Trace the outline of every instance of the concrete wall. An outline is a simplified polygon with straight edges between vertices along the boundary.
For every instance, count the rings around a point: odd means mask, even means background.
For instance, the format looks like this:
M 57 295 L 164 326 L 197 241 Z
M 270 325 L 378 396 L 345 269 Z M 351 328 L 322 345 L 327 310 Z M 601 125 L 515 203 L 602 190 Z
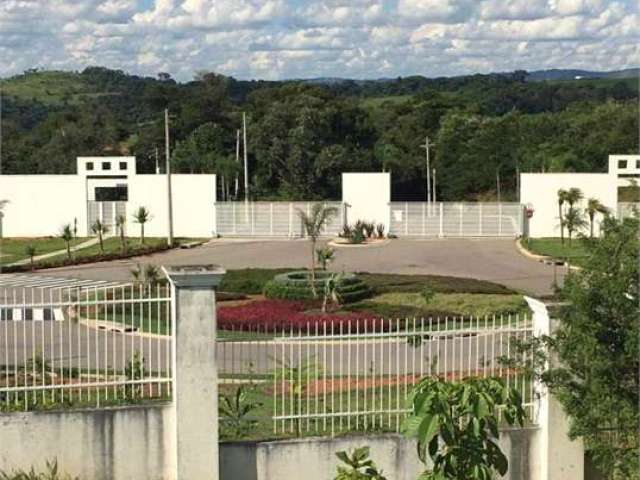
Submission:
M 57 459 L 60 471 L 83 479 L 100 480 L 126 479 L 155 480 L 171 478 L 171 452 L 173 448 L 173 417 L 170 406 L 152 406 L 88 410 L 45 412 L 32 412 L 0 414 L 0 470 L 29 469 L 33 466 L 37 470 L 44 470 L 46 461 Z
M 3 230 L 3 235 L 9 237 L 29 237 L 54 236 L 58 234 L 62 225 L 69 223 L 73 226 L 74 218 L 77 218 L 78 230 L 78 235 L 86 236 L 86 199 L 85 178 L 74 175 L 0 175 L 0 199 L 8 199 L 9 203 L 4 207 Z
M 335 452 L 369 445 L 371 452 L 371 457 L 389 479 L 398 480 L 415 480 L 424 469 L 417 457 L 415 442 L 397 434 L 354 436 L 331 438 L 318 438 L 254 443 L 250 442 L 222 443 L 220 447 L 220 480 L 296 480 L 302 478 L 306 480 L 326 480 L 334 477 L 339 460 L 335 457 Z M 533 428 L 522 430 L 508 430 L 503 432 L 499 443 L 509 461 L 509 471 L 504 478 L 510 480 L 532 480 L 531 471 L 530 453 L 532 449 L 532 439 L 536 432 Z
M 342 201 L 348 204 L 347 211 L 347 223 L 352 224 L 359 220 L 369 221 L 377 224 L 381 223 L 385 225 L 385 231 L 389 231 L 390 208 L 391 194 L 391 182 L 389 173 L 342 173 Z
M 577 207 L 584 210 L 588 198 L 596 198 L 615 213 L 617 206 L 617 181 L 615 175 L 610 174 L 566 173 L 530 173 L 521 175 L 520 199 L 523 204 L 532 206 L 534 210 L 533 216 L 529 221 L 529 236 L 534 237 L 559 237 L 560 233 L 557 198 L 558 189 L 567 189 L 575 187 L 581 189 L 585 198 Z M 598 227 L 601 216 L 597 214 L 596 219 L 595 235 L 600 231 Z

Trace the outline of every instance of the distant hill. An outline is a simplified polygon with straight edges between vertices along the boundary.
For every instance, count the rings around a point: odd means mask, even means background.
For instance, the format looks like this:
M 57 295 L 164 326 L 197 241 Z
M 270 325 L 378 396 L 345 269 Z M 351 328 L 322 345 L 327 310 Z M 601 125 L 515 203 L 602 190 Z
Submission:
M 574 69 L 553 69 L 532 71 L 528 72 L 526 79 L 529 81 L 566 80 L 586 79 L 605 78 L 615 79 L 616 78 L 625 78 L 638 77 L 640 74 L 640 67 L 620 70 L 610 71 L 593 71 Z

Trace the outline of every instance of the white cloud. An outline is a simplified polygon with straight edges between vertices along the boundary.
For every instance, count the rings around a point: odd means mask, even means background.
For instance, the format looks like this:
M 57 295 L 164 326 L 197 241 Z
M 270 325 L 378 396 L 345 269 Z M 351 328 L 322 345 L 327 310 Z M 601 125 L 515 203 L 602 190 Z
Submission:
M 79 69 L 89 65 L 103 65 L 136 73 L 154 75 L 159 71 L 170 71 L 177 79 L 190 79 L 196 71 L 206 69 L 242 78 L 292 78 L 326 76 L 365 78 L 417 74 L 433 76 L 480 72 L 561 67 L 612 69 L 636 66 L 638 57 L 637 26 L 640 22 L 635 4 L 630 0 L 310 0 L 158 0 L 151 3 L 136 0 L 0 0 L 0 75 L 11 75 L 33 67 Z

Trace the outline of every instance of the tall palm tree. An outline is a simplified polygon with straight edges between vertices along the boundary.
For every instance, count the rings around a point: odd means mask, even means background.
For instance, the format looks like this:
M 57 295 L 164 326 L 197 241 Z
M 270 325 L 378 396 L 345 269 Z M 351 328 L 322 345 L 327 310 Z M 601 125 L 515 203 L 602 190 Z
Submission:
M 144 245 L 144 226 L 151 218 L 150 212 L 145 206 L 140 206 L 136 211 L 133 216 L 135 222 L 140 224 L 140 243 Z
M 125 235 L 126 216 L 121 214 L 116 217 L 116 227 L 119 233 L 122 253 L 126 253 L 127 249 L 127 244 Z
M 590 238 L 593 238 L 594 232 L 594 221 L 596 213 L 600 213 L 604 215 L 608 214 L 608 208 L 601 203 L 598 199 L 594 198 L 589 198 L 587 202 L 587 206 L 585 210 L 589 218 L 590 234 Z
M 315 267 L 316 243 L 323 230 L 330 221 L 334 217 L 338 214 L 338 209 L 334 207 L 328 207 L 321 203 L 314 203 L 309 214 L 301 210 L 298 210 L 298 215 L 301 221 L 306 234 L 311 242 L 311 278 L 310 276 L 311 289 L 314 297 L 318 297 L 315 284 Z
M 573 233 L 578 231 L 586 226 L 586 222 L 583 217 L 582 211 L 577 208 L 573 206 L 570 206 L 565 213 L 564 220 L 568 235 L 569 245 L 571 245 Z
M 568 190 L 566 196 L 566 202 L 570 205 L 568 206 L 572 207 L 578 202 L 584 198 L 582 191 L 578 188 L 573 187 Z
M 560 188 L 557 193 L 557 198 L 559 213 L 559 218 L 561 234 L 561 242 L 564 246 L 564 226 L 563 209 L 563 205 L 567 200 L 568 191 Z
M 65 241 L 66 245 L 67 255 L 68 259 L 71 260 L 71 249 L 70 245 L 73 238 L 73 232 L 72 228 L 70 224 L 66 224 L 61 227 L 60 238 Z
M 109 227 L 98 219 L 97 218 L 91 227 L 92 232 L 98 236 L 100 252 L 104 254 L 103 235 L 109 232 Z

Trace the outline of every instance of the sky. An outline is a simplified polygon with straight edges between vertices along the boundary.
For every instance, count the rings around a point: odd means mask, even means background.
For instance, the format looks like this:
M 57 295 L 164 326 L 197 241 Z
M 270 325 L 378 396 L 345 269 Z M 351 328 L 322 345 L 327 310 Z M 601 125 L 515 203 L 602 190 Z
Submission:
M 357 78 L 382 78 L 413 75 L 442 76 L 509 71 L 520 69 L 576 68 L 595 70 L 612 70 L 638 66 L 638 28 L 640 24 L 636 0 L 237 0 L 0 0 L 0 77 L 10 76 L 31 68 L 77 70 L 96 65 L 125 70 L 129 73 L 154 76 L 159 72 L 167 72 L 180 81 L 191 80 L 197 71 L 211 71 L 243 79 L 280 79 L 330 77 Z

